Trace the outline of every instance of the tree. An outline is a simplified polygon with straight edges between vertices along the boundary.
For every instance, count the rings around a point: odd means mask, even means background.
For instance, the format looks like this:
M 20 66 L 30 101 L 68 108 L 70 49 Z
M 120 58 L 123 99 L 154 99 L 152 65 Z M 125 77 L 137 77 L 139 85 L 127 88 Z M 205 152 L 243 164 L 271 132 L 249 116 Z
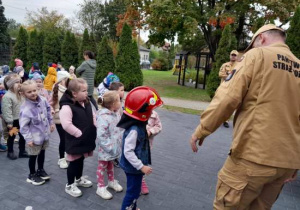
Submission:
M 103 35 L 108 35 L 110 39 L 115 41 L 119 38 L 116 35 L 116 27 L 118 20 L 118 15 L 123 14 L 126 10 L 126 5 L 125 0 L 114 0 L 102 2 L 98 0 L 86 0 L 80 5 L 80 10 L 78 14 L 79 19 L 83 26 L 88 29 L 94 35 L 97 42 L 102 40 Z
M 121 81 L 124 85 L 126 90 L 130 90 L 134 88 L 143 84 L 143 77 L 139 64 L 140 61 L 137 43 L 132 41 L 132 31 L 130 27 L 125 23 L 123 27 L 122 33 L 120 39 L 119 47 L 118 52 L 116 59 L 116 72 L 115 72 L 119 77 Z
M 47 73 L 48 68 L 47 64 L 50 63 L 56 63 L 60 61 L 61 46 L 59 37 L 58 36 L 56 33 L 47 33 L 45 37 L 43 48 L 43 69 L 42 69 L 45 74 Z
M 292 19 L 291 18 L 290 27 L 287 32 L 287 38 L 286 42 L 288 46 L 289 46 L 291 50 L 296 57 L 300 58 L 300 45 L 299 41 L 300 33 L 299 27 L 300 29 L 300 6 L 298 6 Z
M 27 53 L 27 58 L 28 60 L 27 65 L 27 69 L 30 69 L 31 65 L 32 67 L 33 62 L 38 62 L 41 67 L 42 67 L 42 58 L 43 46 L 41 43 L 40 36 L 36 29 L 30 33 L 28 42 Z
M 94 36 L 91 32 L 89 40 L 90 44 L 89 43 L 90 47 L 90 50 L 95 53 L 95 57 L 97 54 L 97 44 Z
M 200 31 L 204 38 L 205 42 L 209 49 L 213 60 L 221 36 L 221 32 L 227 24 L 233 24 L 234 28 L 234 32 L 237 39 L 239 48 L 244 48 L 248 43 L 249 38 L 248 34 L 253 31 L 253 27 L 258 18 L 263 18 L 265 24 L 278 18 L 282 24 L 287 23 L 295 7 L 299 5 L 299 0 L 280 0 L 276 1 L 260 0 L 254 2 L 249 0 L 241 1 L 222 1 L 208 0 L 198 1 L 188 0 L 184 1 L 178 0 L 155 1 L 141 0 L 130 0 L 133 5 L 141 10 L 145 13 L 145 22 L 150 30 L 149 43 L 163 45 L 165 39 L 172 40 L 178 35 L 179 40 L 183 37 L 190 36 Z
M 83 59 L 83 52 L 87 50 L 90 50 L 90 43 L 89 34 L 87 29 L 85 29 L 84 32 L 82 40 L 78 54 L 78 59 L 79 63 L 82 63 Z
M 104 20 L 104 5 L 98 0 L 83 0 L 85 1 L 81 4 L 79 4 L 80 8 L 79 12 L 78 13 L 78 17 L 79 21 L 83 24 L 84 27 L 90 30 L 92 34 L 95 33 L 95 32 L 97 28 Z
M 16 22 L 16 20 L 12 19 L 8 19 L 8 26 L 7 30 L 10 36 L 16 38 L 18 34 L 20 26 L 21 26 L 21 24 Z
M 207 91 L 211 99 L 214 95 L 220 83 L 219 72 L 221 65 L 228 61 L 231 51 L 236 49 L 237 45 L 237 41 L 235 37 L 232 32 L 232 28 L 231 25 L 227 25 L 224 30 L 223 30 L 221 39 L 216 54 L 216 61 L 213 66 L 213 68 L 209 75 L 208 80 L 207 87 Z
M 27 63 L 27 52 L 28 36 L 27 31 L 21 26 L 19 30 L 19 32 L 16 43 L 15 44 L 13 50 L 13 55 L 10 63 L 10 67 L 12 68 L 15 66 L 14 59 L 17 58 L 21 59 L 23 62 L 23 66 L 26 67 Z
M 72 32 L 71 34 L 71 42 L 70 44 L 72 48 L 71 49 L 69 53 L 72 55 L 72 62 L 70 63 L 74 66 L 77 66 L 78 64 L 78 46 L 77 41 L 74 34 Z
M 97 56 L 97 67 L 95 77 L 95 84 L 96 86 L 103 81 L 103 80 L 107 75 L 110 72 L 114 72 L 115 70 L 115 62 L 114 60 L 112 48 L 110 47 L 108 37 L 106 36 L 104 36 L 99 46 Z
M 61 60 L 64 66 L 67 67 L 71 66 L 72 64 L 73 58 L 71 53 L 72 51 L 71 40 L 71 36 L 70 31 L 66 31 L 68 32 L 66 33 L 62 44 L 61 53 Z
M 70 20 L 66 18 L 63 14 L 59 14 L 57 10 L 48 11 L 47 7 L 41 7 L 43 8 L 37 10 L 37 12 L 32 12 L 34 11 L 27 12 L 27 17 L 26 17 L 29 24 L 30 25 L 34 26 L 37 30 L 43 31 L 47 33 L 52 33 L 61 30 L 63 31 L 70 30 Z
M 2 1 L 0 0 L 0 54 L 4 56 L 3 57 L 1 55 L 0 61 L 0 65 L 4 64 L 8 64 L 7 63 L 9 59 L 5 57 L 4 54 L 9 54 L 10 46 L 10 37 L 8 33 L 8 22 L 5 16 L 4 15 L 4 10 L 5 10 L 3 6 L 2 5 Z
M 137 10 L 132 6 L 128 6 L 125 14 L 122 14 L 118 15 L 119 20 L 117 24 L 117 36 L 121 36 L 119 35 L 123 32 L 122 31 L 123 26 L 126 22 L 133 30 L 132 34 L 135 38 L 138 34 L 138 30 L 142 28 L 142 20 L 141 22 L 142 17 L 139 11 Z
M 76 36 L 69 31 L 67 31 L 65 35 L 64 42 L 63 40 L 61 51 L 61 60 L 63 64 L 63 65 L 66 69 L 70 67 L 71 65 L 76 66 L 77 66 L 78 62 L 78 49 L 75 37 Z

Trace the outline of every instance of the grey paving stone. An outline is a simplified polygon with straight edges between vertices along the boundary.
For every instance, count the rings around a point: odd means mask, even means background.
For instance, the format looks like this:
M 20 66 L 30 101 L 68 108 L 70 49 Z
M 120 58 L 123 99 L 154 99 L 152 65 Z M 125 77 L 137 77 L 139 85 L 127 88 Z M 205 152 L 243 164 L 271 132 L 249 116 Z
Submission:
M 191 151 L 189 144 L 189 139 L 192 132 L 199 122 L 199 116 L 171 112 L 163 110 L 158 110 L 163 124 L 163 131 L 155 138 L 152 152 L 153 174 L 145 178 L 150 190 L 150 194 L 139 198 L 138 205 L 142 210 L 185 210 L 212 209 L 212 204 L 214 197 L 217 174 L 226 159 L 230 147 L 232 132 L 232 126 L 228 129 L 221 127 L 213 134 L 206 139 L 203 145 L 196 154 Z M 50 181 L 41 186 L 34 186 L 26 182 L 28 174 L 28 159 L 18 159 L 14 161 L 8 160 L 5 153 L 0 153 L 0 210 L 15 209 L 24 210 L 26 206 L 33 206 L 34 210 L 86 210 L 91 209 L 100 210 L 119 210 L 126 190 L 126 177 L 122 169 L 115 168 L 115 177 L 123 187 L 124 191 L 120 193 L 116 193 L 110 190 L 114 196 L 112 200 L 106 201 L 96 195 L 97 183 L 96 173 L 97 163 L 97 155 L 95 151 L 94 157 L 85 159 L 84 173 L 94 184 L 91 188 L 83 189 L 83 196 L 79 198 L 74 198 L 65 193 L 64 189 L 67 181 L 66 173 L 66 169 L 60 169 L 57 164 L 58 156 L 58 136 L 55 131 L 51 136 L 51 142 L 49 147 L 46 152 L 45 169 L 51 177 Z M 285 186 L 278 200 L 272 209 L 279 210 L 291 209 L 296 210 L 300 210 L 300 178 L 298 180 Z M 15 151 L 18 152 L 18 145 L 15 143 Z

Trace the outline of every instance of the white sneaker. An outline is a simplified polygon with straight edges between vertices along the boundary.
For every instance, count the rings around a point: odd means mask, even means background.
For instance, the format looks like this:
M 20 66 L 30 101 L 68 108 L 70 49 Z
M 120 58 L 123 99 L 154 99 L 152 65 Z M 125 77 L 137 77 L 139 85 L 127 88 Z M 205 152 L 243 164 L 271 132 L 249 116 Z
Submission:
M 58 164 L 60 168 L 64 169 L 68 168 L 68 166 L 67 162 L 65 158 L 62 158 L 58 160 Z
M 80 189 L 79 189 L 75 183 L 74 183 L 70 185 L 66 184 L 65 191 L 66 193 L 74 197 L 78 197 L 82 195 L 82 193 Z
M 106 187 L 98 187 L 96 193 L 98 195 L 104 199 L 108 200 L 112 198 L 113 197 L 112 194 L 108 191 Z
M 113 180 L 115 181 L 109 181 L 108 183 L 108 187 L 109 187 L 116 191 L 116 192 L 120 192 L 124 190 L 123 189 L 122 187 L 117 180 Z
M 87 176 L 83 176 L 78 180 L 75 179 L 75 182 L 78 187 L 85 187 L 87 188 L 92 186 L 93 184 L 92 182 L 87 179 L 86 180 Z

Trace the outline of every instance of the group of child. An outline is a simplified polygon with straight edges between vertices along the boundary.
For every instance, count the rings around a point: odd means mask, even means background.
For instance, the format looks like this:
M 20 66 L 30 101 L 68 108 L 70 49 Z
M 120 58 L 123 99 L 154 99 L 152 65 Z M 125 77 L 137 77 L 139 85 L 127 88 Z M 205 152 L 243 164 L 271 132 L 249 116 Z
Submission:
M 77 187 L 92 187 L 92 182 L 83 176 L 84 158 L 92 156 L 97 142 L 98 148 L 98 160 L 97 175 L 98 185 L 96 193 L 104 199 L 111 199 L 112 195 L 106 188 L 111 188 L 117 192 L 121 192 L 123 188 L 114 177 L 114 162 L 120 160 L 120 166 L 125 172 L 127 179 L 127 190 L 121 209 L 136 209 L 136 203 L 139 195 L 149 193 L 144 177 L 152 172 L 152 168 L 148 166 L 151 162 L 150 148 L 152 147 L 153 137 L 160 132 L 162 127 L 157 113 L 152 110 L 163 104 L 158 94 L 154 89 L 147 87 L 138 87 L 129 92 L 126 98 L 124 109 L 121 104 L 124 97 L 124 86 L 119 80 L 117 76 L 111 73 L 104 80 L 104 86 L 98 99 L 98 104 L 102 107 L 96 114 L 93 110 L 88 95 L 88 85 L 84 79 L 72 77 L 67 71 L 53 71 L 54 67 L 50 66 L 46 78 L 56 74 L 56 80 L 47 92 L 43 87 L 43 74 L 37 73 L 34 65 L 30 76 L 31 80 L 27 80 L 22 83 L 21 75 L 15 73 L 4 77 L 4 86 L 7 91 L 2 98 L 2 108 L 3 118 L 9 131 L 9 136 L 7 142 L 9 159 L 17 159 L 13 151 L 13 141 L 19 130 L 19 157 L 29 157 L 29 174 L 27 182 L 37 185 L 44 184 L 50 177 L 44 169 L 45 151 L 49 144 L 50 134 L 56 128 L 60 138 L 58 164 L 60 168 L 67 168 L 67 183 L 64 191 L 74 197 L 82 196 L 82 191 Z M 107 187 L 104 182 L 105 170 L 108 177 L 108 183 Z M 25 140 L 26 144 L 27 152 L 25 148 Z M 36 171 L 36 161 L 38 166 Z

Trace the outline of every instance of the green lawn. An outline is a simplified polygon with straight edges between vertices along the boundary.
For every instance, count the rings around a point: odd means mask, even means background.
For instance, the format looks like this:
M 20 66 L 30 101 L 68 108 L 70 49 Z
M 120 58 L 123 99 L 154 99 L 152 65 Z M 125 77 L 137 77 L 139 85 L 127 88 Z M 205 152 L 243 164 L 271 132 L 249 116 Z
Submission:
M 175 98 L 198 101 L 210 101 L 210 97 L 207 94 L 205 90 L 200 89 L 196 89 L 192 87 L 188 87 L 182 86 L 177 84 L 177 80 L 178 76 L 172 74 L 172 71 L 162 71 L 146 70 L 142 70 L 144 77 L 144 83 L 143 85 L 152 87 L 156 89 L 160 95 L 160 96 L 174 98 Z

